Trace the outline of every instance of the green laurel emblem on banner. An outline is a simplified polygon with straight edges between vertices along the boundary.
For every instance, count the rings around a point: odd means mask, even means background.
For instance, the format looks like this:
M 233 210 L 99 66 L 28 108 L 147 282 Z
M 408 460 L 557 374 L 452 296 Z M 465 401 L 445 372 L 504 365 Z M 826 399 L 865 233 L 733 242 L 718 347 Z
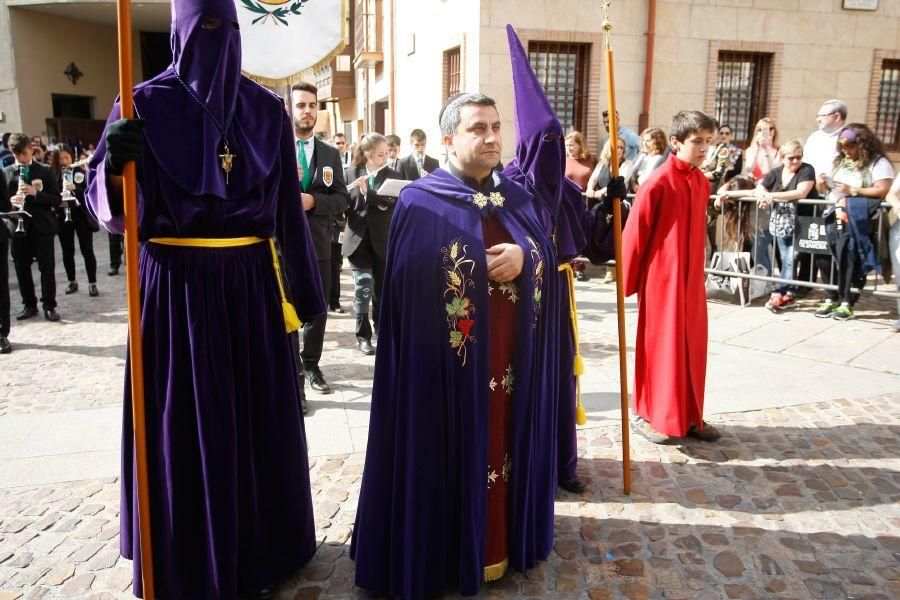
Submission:
M 287 18 L 301 15 L 301 10 L 309 0 L 240 0 L 245 9 L 259 16 L 252 20 L 252 25 L 260 24 L 264 24 L 271 19 L 275 25 L 281 24 L 285 25 L 289 25 Z M 270 10 L 268 7 L 277 7 Z

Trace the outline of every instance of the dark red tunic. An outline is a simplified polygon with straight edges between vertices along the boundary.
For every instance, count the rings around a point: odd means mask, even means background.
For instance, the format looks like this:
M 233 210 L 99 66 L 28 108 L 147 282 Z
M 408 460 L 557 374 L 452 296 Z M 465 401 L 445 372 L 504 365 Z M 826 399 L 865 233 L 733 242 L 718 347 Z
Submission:
M 491 280 L 489 291 L 490 352 L 489 369 L 490 375 L 488 456 L 487 479 L 487 520 L 485 540 L 485 581 L 497 580 L 504 575 L 508 564 L 508 494 L 512 460 L 510 445 L 510 437 L 513 392 L 515 388 L 514 357 L 515 353 L 518 288 L 515 282 L 499 283 Z M 483 235 L 486 248 L 503 243 L 513 243 L 513 239 L 495 215 L 483 220 Z

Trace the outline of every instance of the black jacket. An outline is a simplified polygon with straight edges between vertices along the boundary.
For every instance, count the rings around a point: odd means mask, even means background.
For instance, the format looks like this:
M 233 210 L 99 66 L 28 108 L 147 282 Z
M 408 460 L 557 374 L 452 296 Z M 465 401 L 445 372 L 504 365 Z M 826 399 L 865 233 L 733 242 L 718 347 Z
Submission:
M 391 219 L 395 206 L 396 198 L 380 196 L 375 191 L 388 179 L 404 179 L 399 173 L 385 166 L 376 176 L 374 188 L 369 186 L 365 197 L 357 186 L 350 191 L 350 206 L 347 212 L 347 223 L 341 255 L 349 257 L 360 245 L 368 237 L 377 255 L 383 260 L 386 255 L 387 242 Z M 366 174 L 366 165 L 346 167 L 345 174 L 346 181 L 351 182 Z
M 419 179 L 420 175 L 414 154 L 411 154 L 403 158 L 399 159 L 397 171 L 402 175 L 402 179 L 413 181 Z M 437 159 L 426 155 L 424 159 L 424 169 L 428 174 L 439 168 L 439 163 Z
M 23 208 L 32 216 L 28 221 L 29 231 L 45 234 L 54 234 L 58 232 L 58 225 L 54 209 L 59 206 L 61 199 L 59 185 L 49 166 L 32 160 L 27 183 L 34 185 L 38 190 L 36 195 L 27 197 Z M 4 169 L 4 173 L 7 183 L 7 191 L 8 197 L 14 196 L 18 189 L 19 178 L 17 165 L 12 165 Z
M 348 207 L 350 199 L 344 177 L 344 169 L 337 149 L 321 140 L 315 139 L 313 157 L 309 167 L 313 175 L 309 187 L 305 192 L 314 196 L 316 203 L 306 214 L 316 254 L 318 260 L 330 259 L 332 241 L 337 235 L 334 231 L 334 220 L 342 218 Z
M 12 212 L 12 206 L 9 197 L 9 190 L 5 174 L 3 169 L 0 169 L 0 212 Z M 5 220 L 0 220 L 0 242 L 3 242 L 9 239 L 11 235 L 7 227 Z

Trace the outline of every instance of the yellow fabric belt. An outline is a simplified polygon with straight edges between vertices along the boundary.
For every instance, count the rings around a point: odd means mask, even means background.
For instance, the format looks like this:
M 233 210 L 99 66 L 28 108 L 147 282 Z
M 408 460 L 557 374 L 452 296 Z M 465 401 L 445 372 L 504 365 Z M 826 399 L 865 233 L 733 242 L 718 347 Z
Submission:
M 558 271 L 564 273 L 567 280 L 568 288 L 570 321 L 572 325 L 575 352 L 573 368 L 577 386 L 576 405 L 576 424 L 583 425 L 586 423 L 586 412 L 582 402 L 580 377 L 584 371 L 583 360 L 579 352 L 579 337 L 575 295 L 574 276 L 574 272 L 569 262 L 558 266 Z
M 264 238 L 254 237 L 219 238 L 186 238 L 160 237 L 158 238 L 149 238 L 151 243 L 170 246 L 183 247 L 218 248 L 225 248 L 247 246 L 266 241 Z M 297 330 L 301 325 L 294 306 L 287 301 L 280 266 L 278 260 L 274 239 L 268 239 L 271 252 L 273 265 L 279 289 L 286 330 L 290 333 Z

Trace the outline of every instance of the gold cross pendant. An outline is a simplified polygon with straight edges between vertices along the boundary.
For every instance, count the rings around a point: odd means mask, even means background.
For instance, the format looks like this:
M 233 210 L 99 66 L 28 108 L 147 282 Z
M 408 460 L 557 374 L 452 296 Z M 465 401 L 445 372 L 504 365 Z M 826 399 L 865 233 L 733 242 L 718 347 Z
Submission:
M 236 155 L 230 153 L 230 151 L 227 140 L 224 143 L 224 154 L 218 155 L 221 159 L 221 167 L 225 174 L 226 185 L 228 184 L 229 174 L 232 169 L 233 165 L 233 160 Z

